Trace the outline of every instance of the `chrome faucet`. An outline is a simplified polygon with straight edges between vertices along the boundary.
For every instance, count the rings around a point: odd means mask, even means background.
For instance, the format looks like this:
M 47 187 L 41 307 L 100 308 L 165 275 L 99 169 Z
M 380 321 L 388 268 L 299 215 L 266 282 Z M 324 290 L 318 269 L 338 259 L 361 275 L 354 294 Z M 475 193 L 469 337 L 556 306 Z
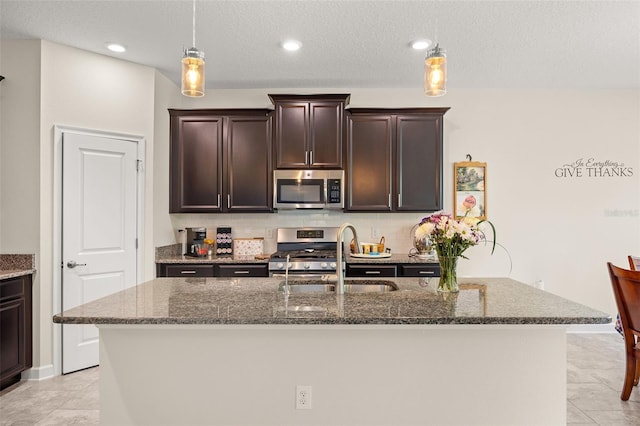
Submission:
M 344 271 L 342 266 L 343 252 L 343 246 L 344 232 L 347 228 L 351 229 L 355 245 L 355 249 L 356 253 L 360 253 L 359 244 L 355 227 L 349 223 L 343 223 L 339 228 L 337 234 L 336 263 L 337 261 L 337 279 L 338 279 L 336 291 L 338 295 L 344 295 Z

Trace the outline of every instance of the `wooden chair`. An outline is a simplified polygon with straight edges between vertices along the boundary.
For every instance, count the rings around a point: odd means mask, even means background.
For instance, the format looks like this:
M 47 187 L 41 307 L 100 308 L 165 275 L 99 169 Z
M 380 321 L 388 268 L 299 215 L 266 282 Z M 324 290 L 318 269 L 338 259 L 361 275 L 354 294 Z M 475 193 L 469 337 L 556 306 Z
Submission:
M 624 336 L 626 355 L 626 367 L 625 378 L 621 395 L 621 399 L 625 401 L 629 399 L 633 386 L 637 386 L 640 378 L 640 347 L 638 340 L 640 337 L 640 271 L 633 270 L 628 270 L 614 266 L 609 262 L 607 264 L 616 302 L 618 308 Z
M 631 270 L 640 270 L 640 257 L 629 255 L 628 258 L 629 263 Z

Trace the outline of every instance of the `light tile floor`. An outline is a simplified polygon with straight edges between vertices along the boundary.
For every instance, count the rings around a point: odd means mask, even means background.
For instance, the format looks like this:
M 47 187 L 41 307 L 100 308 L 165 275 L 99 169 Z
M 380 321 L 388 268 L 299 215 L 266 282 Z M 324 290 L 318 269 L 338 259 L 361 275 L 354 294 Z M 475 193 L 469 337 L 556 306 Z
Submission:
M 601 334 L 573 333 L 567 336 L 567 423 L 571 425 L 640 425 L 640 389 L 634 389 L 628 402 L 621 401 L 619 397 L 624 375 L 624 350 L 622 338 L 616 333 Z M 23 426 L 40 425 L 99 425 L 98 382 L 99 368 L 92 368 L 79 372 L 42 381 L 24 381 L 0 393 L 0 426 L 18 425 Z

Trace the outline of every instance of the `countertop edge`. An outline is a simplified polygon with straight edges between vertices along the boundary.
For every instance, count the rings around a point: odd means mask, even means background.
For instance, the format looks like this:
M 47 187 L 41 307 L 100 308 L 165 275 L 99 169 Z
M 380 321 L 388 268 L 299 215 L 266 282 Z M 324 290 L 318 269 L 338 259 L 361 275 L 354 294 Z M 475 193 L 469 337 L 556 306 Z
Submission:
M 0 270 L 0 280 L 2 280 L 19 277 L 27 275 L 34 274 L 37 270 L 33 268 L 30 269 L 24 269 L 10 270 L 4 271 Z
M 325 318 L 314 319 L 310 318 L 228 319 L 200 318 L 135 318 L 96 317 L 92 318 L 82 317 L 63 317 L 56 314 L 53 318 L 53 323 L 66 324 L 124 325 L 573 325 L 596 324 L 608 324 L 612 321 L 611 317 L 586 317 L 562 318 L 552 317 L 518 318 L 513 317 L 479 318 L 472 317 L 466 318 L 368 318 L 363 319 L 355 318 L 347 318 L 343 319 L 333 318 L 329 320 Z

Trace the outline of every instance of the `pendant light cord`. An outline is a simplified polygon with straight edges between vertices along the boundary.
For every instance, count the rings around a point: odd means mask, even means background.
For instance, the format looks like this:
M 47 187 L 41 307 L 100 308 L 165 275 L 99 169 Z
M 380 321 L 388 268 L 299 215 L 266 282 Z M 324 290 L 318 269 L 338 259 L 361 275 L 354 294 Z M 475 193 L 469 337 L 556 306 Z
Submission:
M 192 47 L 194 47 L 195 49 L 196 43 L 195 45 L 196 35 L 196 0 L 193 0 L 193 33 L 192 38 L 193 36 L 193 42 Z

